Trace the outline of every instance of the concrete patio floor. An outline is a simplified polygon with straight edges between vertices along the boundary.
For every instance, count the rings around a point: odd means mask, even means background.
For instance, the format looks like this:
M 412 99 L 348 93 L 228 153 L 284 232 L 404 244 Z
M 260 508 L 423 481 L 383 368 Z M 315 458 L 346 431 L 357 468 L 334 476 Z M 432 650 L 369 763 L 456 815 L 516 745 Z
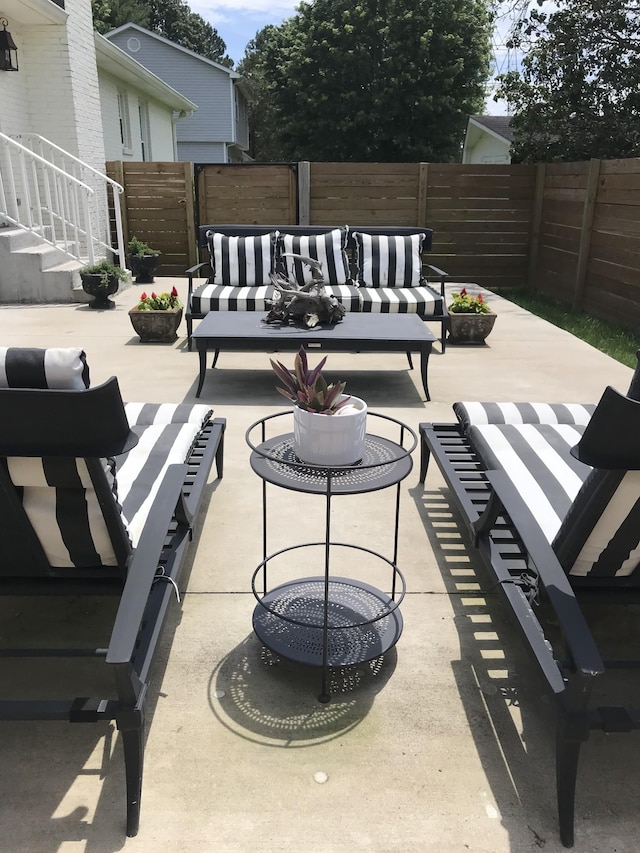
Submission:
M 0 724 L 0 823 L 0 850 L 16 853 L 110 853 L 116 851 L 214 853 L 345 853 L 353 851 L 430 853 L 560 851 L 555 801 L 553 711 L 497 593 L 460 538 L 438 470 L 430 469 L 424 489 L 418 482 L 418 450 L 412 472 L 402 487 L 399 562 L 409 588 L 403 605 L 404 631 L 395 649 L 376 664 L 365 664 L 333 675 L 331 704 L 318 703 L 319 673 L 266 654 L 252 632 L 251 575 L 262 557 L 261 484 L 249 465 L 245 431 L 252 422 L 287 405 L 275 391 L 267 354 L 222 353 L 215 371 L 208 371 L 201 399 L 227 420 L 224 480 L 210 485 L 185 581 L 184 601 L 169 620 L 151 689 L 140 835 L 126 839 L 122 750 L 112 726 L 20 722 Z M 425 403 L 418 370 L 409 371 L 404 355 L 329 354 L 327 369 L 374 410 L 398 418 L 416 430 L 421 421 L 453 420 L 450 404 L 460 399 L 596 402 L 607 384 L 626 392 L 632 371 L 584 343 L 496 296 L 490 300 L 499 317 L 486 347 L 449 347 L 443 357 L 435 346 L 428 369 L 432 402 Z M 187 351 L 185 324 L 175 345 L 140 344 L 126 314 L 143 288 L 135 285 L 115 295 L 116 311 L 94 312 L 84 305 L 0 307 L 0 346 L 83 346 L 95 385 L 116 374 L 125 400 L 157 402 L 195 401 L 199 356 Z M 583 749 L 577 790 L 575 851 L 630 853 L 640 848 L 639 804 L 640 752 L 634 736 L 594 734 Z M 334 500 L 335 536 L 391 555 L 393 490 Z M 269 551 L 322 536 L 324 505 L 319 499 L 270 488 Z M 22 602 L 3 601 L 0 624 L 26 631 L 34 622 L 59 620 L 65 631 L 85 617 L 100 618 L 96 602 L 44 602 L 32 616 Z M 622 624 L 629 643 L 639 644 L 637 612 L 626 611 L 609 622 L 605 613 L 593 613 L 603 630 Z M 157 292 L 176 285 L 184 298 L 183 279 L 156 279 Z M 388 587 L 374 567 L 365 580 Z M 351 557 L 340 573 L 363 571 Z M 22 666 L 10 669 L 3 685 L 21 676 Z M 41 674 L 58 686 L 66 675 Z

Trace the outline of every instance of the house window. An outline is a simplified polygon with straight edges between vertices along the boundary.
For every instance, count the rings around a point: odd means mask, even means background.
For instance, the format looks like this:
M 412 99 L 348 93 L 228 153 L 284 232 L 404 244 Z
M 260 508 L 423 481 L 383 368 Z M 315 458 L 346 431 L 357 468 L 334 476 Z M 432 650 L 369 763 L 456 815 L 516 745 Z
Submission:
M 139 102 L 138 111 L 139 109 L 139 120 L 141 139 L 141 145 L 142 161 L 148 161 L 152 160 L 150 133 L 149 114 L 148 104 L 144 102 Z
M 130 122 L 128 96 L 125 91 L 119 90 L 117 99 L 118 101 L 118 109 L 121 141 L 124 149 L 130 151 L 132 147 L 131 127 Z

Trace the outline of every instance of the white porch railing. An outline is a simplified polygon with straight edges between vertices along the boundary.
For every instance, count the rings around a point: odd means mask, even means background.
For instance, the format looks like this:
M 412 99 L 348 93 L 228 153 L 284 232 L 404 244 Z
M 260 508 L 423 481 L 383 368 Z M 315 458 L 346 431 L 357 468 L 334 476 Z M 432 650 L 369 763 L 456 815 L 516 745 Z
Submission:
M 113 260 L 124 268 L 126 263 L 119 195 L 125 191 L 122 186 L 45 138 L 35 134 L 22 134 L 12 137 L 0 133 L 0 219 L 18 227 L 37 233 L 42 240 L 58 247 L 68 255 L 84 263 L 93 264 L 112 253 L 116 256 Z M 116 231 L 116 248 L 111 245 L 108 205 L 109 192 L 114 211 Z

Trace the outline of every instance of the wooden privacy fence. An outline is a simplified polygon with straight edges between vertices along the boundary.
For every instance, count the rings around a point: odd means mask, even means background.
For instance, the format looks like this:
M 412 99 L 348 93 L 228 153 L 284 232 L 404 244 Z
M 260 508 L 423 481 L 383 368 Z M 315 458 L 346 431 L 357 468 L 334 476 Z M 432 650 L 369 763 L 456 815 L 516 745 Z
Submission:
M 526 284 L 597 315 L 627 325 L 640 325 L 640 159 L 569 164 L 528 165 L 296 163 L 264 164 L 109 163 L 109 174 L 125 186 L 123 210 L 126 238 L 134 234 L 162 251 L 162 275 L 178 275 L 197 260 L 196 224 L 329 224 L 426 226 L 434 229 L 432 262 L 448 271 L 455 282 L 473 282 L 490 289 Z

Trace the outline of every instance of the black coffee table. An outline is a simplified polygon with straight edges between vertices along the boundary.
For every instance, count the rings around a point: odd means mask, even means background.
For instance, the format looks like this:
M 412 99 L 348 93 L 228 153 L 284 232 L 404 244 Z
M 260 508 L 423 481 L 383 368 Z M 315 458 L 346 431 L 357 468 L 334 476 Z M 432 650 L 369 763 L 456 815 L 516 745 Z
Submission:
M 416 314 L 393 314 L 349 313 L 337 324 L 326 324 L 310 329 L 300 326 L 263 323 L 264 312 L 224 312 L 208 312 L 192 334 L 199 354 L 199 383 L 195 397 L 199 397 L 205 380 L 207 352 L 215 349 L 214 368 L 221 350 L 240 351 L 297 351 L 302 344 L 309 351 L 318 350 L 332 352 L 405 352 L 412 368 L 411 352 L 420 352 L 422 381 L 427 402 L 430 398 L 427 380 L 428 359 L 436 337 Z

